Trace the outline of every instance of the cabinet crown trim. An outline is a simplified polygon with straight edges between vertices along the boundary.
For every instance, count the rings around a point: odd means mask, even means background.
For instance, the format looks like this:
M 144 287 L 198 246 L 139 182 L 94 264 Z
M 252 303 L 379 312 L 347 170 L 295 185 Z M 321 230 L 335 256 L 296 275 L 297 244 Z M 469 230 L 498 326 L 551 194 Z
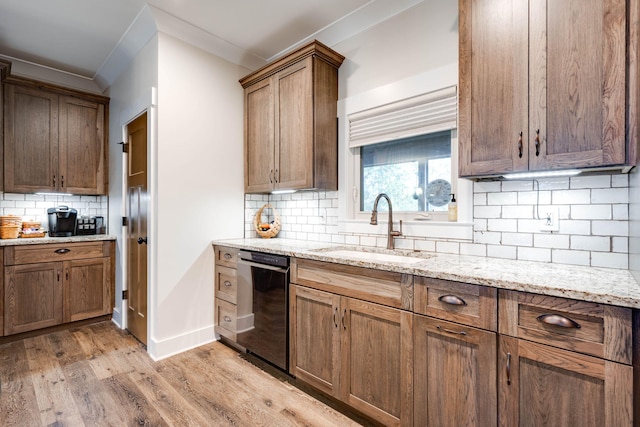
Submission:
M 245 88 L 278 72 L 296 62 L 310 56 L 315 56 L 327 62 L 337 68 L 339 68 L 345 57 L 334 51 L 325 45 L 318 41 L 314 40 L 285 56 L 255 71 L 239 80 L 240 84 Z

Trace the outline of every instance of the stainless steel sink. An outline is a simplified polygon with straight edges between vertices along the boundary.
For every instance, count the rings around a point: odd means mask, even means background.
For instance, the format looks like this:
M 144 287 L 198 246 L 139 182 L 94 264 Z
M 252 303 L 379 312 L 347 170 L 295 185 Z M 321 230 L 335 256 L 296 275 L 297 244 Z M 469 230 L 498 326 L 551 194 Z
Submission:
M 372 262 L 403 264 L 413 264 L 421 262 L 433 256 L 429 254 L 412 252 L 387 251 L 377 250 L 373 248 L 353 248 L 338 247 L 334 248 L 326 248 L 313 251 L 323 253 L 329 257 L 344 258 L 348 258 Z

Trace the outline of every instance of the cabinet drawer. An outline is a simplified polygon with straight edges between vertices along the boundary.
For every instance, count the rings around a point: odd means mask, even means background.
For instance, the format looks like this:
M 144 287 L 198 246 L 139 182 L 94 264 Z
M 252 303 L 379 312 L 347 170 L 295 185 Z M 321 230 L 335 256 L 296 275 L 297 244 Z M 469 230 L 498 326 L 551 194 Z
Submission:
M 214 250 L 215 254 L 215 265 L 221 265 L 226 266 L 232 268 L 236 268 L 237 266 L 238 254 L 239 250 L 235 248 L 231 248 L 218 246 L 215 246 Z
M 499 290 L 499 303 L 500 333 L 598 357 L 630 365 L 632 361 L 632 309 L 595 303 L 514 291 Z
M 96 258 L 110 255 L 109 251 L 108 242 L 89 242 L 85 243 L 49 244 L 35 245 L 29 245 L 9 246 L 5 248 L 4 257 L 4 261 L 5 265 L 15 265 L 61 261 L 83 259 Z
M 238 290 L 237 283 L 237 270 L 230 268 L 217 265 L 215 267 L 215 282 L 216 286 L 215 291 L 216 292 L 215 296 L 228 302 L 235 304 L 237 303 L 237 294 Z
M 302 259 L 292 259 L 291 282 L 297 284 L 320 290 L 406 310 L 413 310 L 413 276 L 399 273 L 345 265 Z
M 221 335 L 233 340 L 236 341 L 237 321 L 237 309 L 235 305 L 223 300 L 217 298 L 215 299 L 216 325 L 215 331 Z
M 414 312 L 421 314 L 493 331 L 497 331 L 497 289 L 489 287 L 423 277 L 414 277 Z

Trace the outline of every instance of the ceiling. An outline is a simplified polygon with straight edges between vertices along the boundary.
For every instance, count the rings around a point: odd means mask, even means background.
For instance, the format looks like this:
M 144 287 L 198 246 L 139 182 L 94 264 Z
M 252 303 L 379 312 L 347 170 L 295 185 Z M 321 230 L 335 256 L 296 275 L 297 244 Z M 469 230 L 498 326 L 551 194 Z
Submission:
M 285 52 L 311 39 L 316 38 L 331 46 L 392 16 L 424 0 L 158 0 L 30 0 L 26 1 L 0 0 L 0 55 L 11 60 L 32 64 L 100 82 L 105 86 L 115 77 L 109 63 L 120 50 L 132 50 L 126 39 L 142 33 L 137 29 L 141 22 L 151 23 L 153 33 L 159 30 L 175 35 L 182 39 L 199 39 L 194 44 L 250 69 L 255 69 Z

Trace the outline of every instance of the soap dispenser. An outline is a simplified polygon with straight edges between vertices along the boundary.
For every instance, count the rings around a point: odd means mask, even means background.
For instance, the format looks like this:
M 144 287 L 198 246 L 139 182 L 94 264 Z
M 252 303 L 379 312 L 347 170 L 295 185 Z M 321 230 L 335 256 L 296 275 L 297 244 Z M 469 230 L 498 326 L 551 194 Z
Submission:
M 457 203 L 455 198 L 455 194 L 451 193 L 451 200 L 448 206 L 448 220 L 451 221 L 457 221 Z

